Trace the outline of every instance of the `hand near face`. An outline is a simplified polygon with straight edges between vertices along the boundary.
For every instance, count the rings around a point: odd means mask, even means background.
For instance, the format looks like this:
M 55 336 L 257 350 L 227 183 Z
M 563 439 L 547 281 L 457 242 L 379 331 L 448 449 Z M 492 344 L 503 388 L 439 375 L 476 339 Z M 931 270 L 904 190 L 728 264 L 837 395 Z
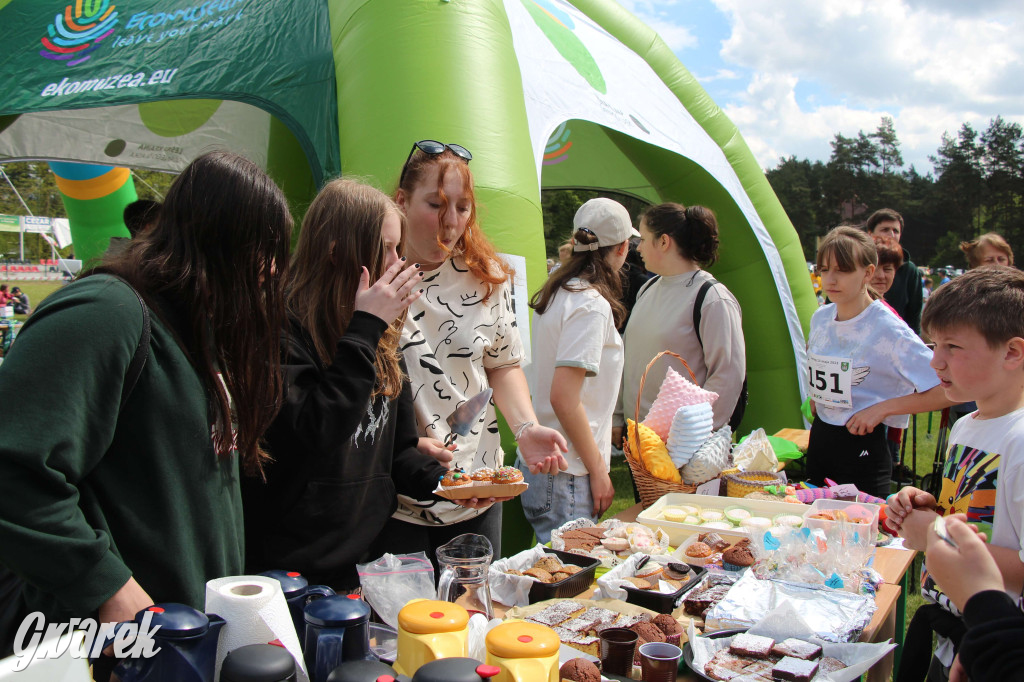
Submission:
M 417 265 L 406 265 L 405 260 L 398 260 L 387 269 L 380 278 L 370 287 L 368 270 L 363 266 L 355 299 L 355 310 L 367 312 L 390 324 L 396 320 L 409 305 L 420 297 L 422 292 L 418 288 L 423 274 Z

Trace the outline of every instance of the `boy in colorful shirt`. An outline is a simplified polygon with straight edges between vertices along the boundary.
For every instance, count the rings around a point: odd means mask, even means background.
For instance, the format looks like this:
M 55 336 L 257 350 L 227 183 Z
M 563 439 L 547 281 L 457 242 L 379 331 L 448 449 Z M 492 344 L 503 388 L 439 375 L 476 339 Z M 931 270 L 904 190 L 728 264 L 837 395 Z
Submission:
M 887 511 L 892 522 L 899 527 L 907 547 L 924 550 L 928 529 L 937 516 L 962 513 L 989 538 L 988 550 L 999 567 L 1007 593 L 1018 596 L 1024 583 L 1024 368 L 1024 273 L 1011 268 L 977 268 L 936 291 L 929 299 L 923 318 L 923 326 L 936 345 L 932 362 L 947 397 L 958 402 L 976 401 L 978 409 L 957 422 L 952 429 L 939 498 L 911 486 L 890 497 Z M 959 618 L 960 613 L 925 572 L 922 577 L 922 595 Z M 935 656 L 947 668 L 953 664 L 953 646 L 941 636 Z

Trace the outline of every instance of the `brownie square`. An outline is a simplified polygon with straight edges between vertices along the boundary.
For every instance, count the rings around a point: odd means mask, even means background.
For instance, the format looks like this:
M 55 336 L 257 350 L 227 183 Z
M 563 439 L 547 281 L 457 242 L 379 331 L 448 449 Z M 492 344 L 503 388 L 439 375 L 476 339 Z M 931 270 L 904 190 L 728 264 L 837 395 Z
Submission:
M 772 672 L 772 676 L 774 680 L 781 680 L 791 682 L 809 682 L 815 675 L 819 667 L 817 661 L 811 661 L 790 657 L 786 657 L 774 665 Z
M 788 657 L 810 660 L 819 657 L 823 651 L 820 646 L 794 638 L 789 638 L 781 642 L 777 642 L 773 647 L 771 653 L 780 657 Z
M 746 633 L 742 633 L 734 638 L 730 644 L 729 651 L 733 654 L 761 659 L 767 658 L 771 652 L 774 644 L 774 640 L 770 638 Z
M 829 673 L 841 670 L 847 667 L 841 660 L 831 657 L 824 657 L 819 662 L 818 672 L 823 673 Z

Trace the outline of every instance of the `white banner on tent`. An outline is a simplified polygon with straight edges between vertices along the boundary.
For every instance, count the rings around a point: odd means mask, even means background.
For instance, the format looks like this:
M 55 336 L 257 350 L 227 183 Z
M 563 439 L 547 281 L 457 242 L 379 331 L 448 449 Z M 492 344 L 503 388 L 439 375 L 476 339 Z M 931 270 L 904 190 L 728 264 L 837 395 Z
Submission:
M 69 221 L 65 218 L 55 218 L 36 216 L 16 216 L 0 215 L 0 231 L 23 232 L 39 234 L 51 242 L 50 233 L 56 247 L 62 249 L 71 244 L 71 238 Z
M 259 165 L 265 168 L 270 126 L 270 114 L 248 104 L 225 100 L 218 105 L 205 121 L 197 121 L 195 128 L 179 136 L 169 137 L 159 134 L 148 127 L 139 112 L 139 105 L 121 105 L 102 108 L 41 112 L 22 115 L 6 129 L 0 139 L 0 159 L 30 159 L 63 160 L 179 172 L 195 157 L 212 148 L 227 148 L 245 155 Z
M 545 148 L 553 131 L 565 121 L 575 119 L 587 120 L 681 155 L 696 162 L 722 185 L 734 199 L 748 221 L 761 247 L 779 292 L 799 367 L 805 367 L 805 343 L 800 322 L 778 250 L 722 150 L 695 120 L 647 62 L 564 0 L 538 0 L 535 5 L 578 39 L 596 65 L 604 84 L 604 94 L 595 88 L 567 58 L 563 56 L 531 16 L 523 0 L 504 0 L 512 32 L 514 45 L 521 72 L 531 140 L 539 178 Z M 587 72 L 585 60 L 576 55 L 577 66 Z M 563 49 L 572 44 L 573 37 L 565 36 Z

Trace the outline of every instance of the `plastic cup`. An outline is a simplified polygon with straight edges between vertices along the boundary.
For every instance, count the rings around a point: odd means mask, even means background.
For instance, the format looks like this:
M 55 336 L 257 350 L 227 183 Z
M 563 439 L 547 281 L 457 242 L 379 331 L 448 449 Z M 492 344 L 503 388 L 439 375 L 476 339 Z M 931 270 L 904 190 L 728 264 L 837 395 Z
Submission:
M 668 643 L 650 642 L 643 644 L 639 648 L 642 675 L 640 679 L 644 682 L 675 682 L 680 661 L 683 651 L 677 646 Z
M 637 632 L 624 628 L 609 628 L 600 632 L 600 657 L 603 671 L 614 674 L 628 677 L 632 671 L 633 662 L 638 639 Z

